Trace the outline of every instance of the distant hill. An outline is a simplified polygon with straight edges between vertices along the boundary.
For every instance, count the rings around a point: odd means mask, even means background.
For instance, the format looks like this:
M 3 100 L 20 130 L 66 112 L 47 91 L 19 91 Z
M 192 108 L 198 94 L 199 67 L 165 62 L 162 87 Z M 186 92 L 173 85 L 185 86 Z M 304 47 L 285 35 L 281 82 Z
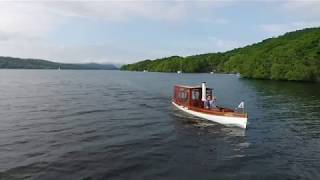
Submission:
M 216 72 L 235 73 L 239 72 L 243 77 L 263 79 L 285 80 L 308 81 L 312 81 L 319 80 L 320 74 L 320 28 L 310 28 L 287 33 L 281 36 L 264 40 L 261 42 L 257 43 L 241 48 L 236 49 L 222 53 L 212 53 L 183 57 L 175 56 L 152 60 L 144 60 L 133 64 L 123 65 L 120 70 L 139 71 L 145 70 L 159 72 L 175 72 L 180 70 L 180 64 L 181 62 L 183 72 L 208 72 L 212 71 Z
M 117 67 L 111 64 L 98 64 L 94 63 L 80 64 L 71 64 L 54 62 L 38 59 L 23 59 L 19 58 L 7 57 L 0 56 L 0 69 L 58 69 L 59 67 L 62 69 L 70 69 L 79 70 L 81 69 L 86 70 L 84 69 L 91 70 L 114 70 L 118 69 Z

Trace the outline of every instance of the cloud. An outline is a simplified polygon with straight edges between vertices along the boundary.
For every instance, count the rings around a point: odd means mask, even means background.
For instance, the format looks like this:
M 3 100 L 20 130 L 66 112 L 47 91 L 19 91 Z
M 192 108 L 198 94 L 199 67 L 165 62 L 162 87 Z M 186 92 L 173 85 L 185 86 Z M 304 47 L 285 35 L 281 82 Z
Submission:
M 93 20 L 101 20 L 115 22 L 119 22 L 131 20 L 134 18 L 142 18 L 154 20 L 171 21 L 178 21 L 186 18 L 190 18 L 194 8 L 204 8 L 198 4 L 193 2 L 183 2 L 153 1 L 82 1 L 76 2 L 72 1 L 66 2 L 60 1 L 54 2 L 48 1 L 50 2 L 0 2 L 0 31 L 11 32 L 21 32 L 21 31 L 32 34 L 45 33 L 59 25 L 66 19 L 71 18 L 81 18 Z M 208 9 L 216 3 L 204 3 L 208 5 L 205 9 Z
M 217 37 L 211 36 L 207 39 L 209 39 L 211 46 L 212 50 L 216 52 L 222 52 L 234 49 L 245 45 L 246 43 L 234 40 L 222 39 Z
M 200 3 L 189 1 L 114 1 L 55 1 L 46 1 L 42 2 L 0 2 L 0 32 L 19 33 L 28 34 L 31 36 L 37 35 L 37 36 L 46 34 L 65 23 L 69 19 L 76 18 L 84 20 L 93 20 L 109 22 L 124 22 L 140 18 L 177 23 L 177 22 L 197 18 L 204 19 L 203 21 L 225 24 L 229 21 L 221 17 L 217 17 L 213 16 L 209 18 L 208 16 L 212 14 L 212 8 L 216 8 L 220 7 L 225 3 L 217 1 L 202 2 Z
M 30 3 L 26 3 L 4 2 L 0 2 L 0 33 L 9 35 L 16 34 L 20 37 L 24 36 L 29 37 L 38 37 L 43 36 L 48 33 L 48 31 L 52 30 L 60 21 L 56 15 L 47 11 L 47 9 L 40 6 L 36 4 Z
M 174 3 L 154 1 L 90 1 L 83 1 L 79 2 L 49 2 L 41 4 L 44 6 L 50 6 L 50 9 L 58 14 L 68 17 L 91 18 L 96 19 L 100 19 L 110 21 L 126 21 L 132 18 L 137 17 L 141 17 L 153 19 L 166 20 L 176 20 L 181 18 L 187 13 L 184 3 L 174 2 Z
M 281 24 L 264 24 L 259 26 L 262 30 L 270 35 L 277 36 L 283 34 L 287 32 L 293 31 L 301 29 L 315 27 L 319 27 L 320 25 L 320 21 L 314 21 L 306 22 L 300 21 L 302 22 L 296 22 Z
M 259 29 L 261 30 L 268 35 L 275 36 L 281 35 L 287 32 L 293 31 L 301 29 L 315 27 L 319 27 L 320 25 L 320 1 L 306 0 L 287 0 L 280 2 L 280 3 L 277 10 L 285 17 L 290 17 L 290 20 L 285 22 L 277 23 L 268 23 L 259 25 Z M 282 18 L 279 17 L 280 21 Z
M 224 18 L 215 18 L 205 17 L 201 17 L 203 18 L 199 18 L 198 21 L 203 23 L 207 23 L 211 24 L 212 22 L 212 24 L 225 25 L 230 23 L 230 21 L 228 19 Z
M 175 50 L 168 51 L 156 50 L 150 50 L 150 47 L 143 47 L 143 45 L 131 44 L 129 49 L 129 45 L 115 44 L 109 44 L 101 40 L 98 45 L 93 45 L 83 41 L 81 45 L 67 45 L 60 40 L 53 39 L 52 34 L 63 33 L 64 26 L 72 21 L 82 22 L 97 22 L 100 24 L 108 24 L 133 22 L 138 18 L 143 20 L 158 21 L 176 25 L 176 24 L 204 19 L 203 23 L 208 23 L 227 24 L 229 21 L 221 17 L 212 16 L 212 8 L 218 8 L 223 6 L 224 2 L 216 1 L 198 3 L 189 1 L 101 1 L 62 1 L 26 2 L 0 2 L 0 55 L 49 59 L 58 61 L 73 62 L 97 61 L 101 62 L 122 61 L 160 56 L 169 52 L 173 54 Z M 222 48 L 222 43 L 218 46 Z
M 109 2 L 101 2 L 97 1 L 93 2 L 88 2 L 82 1 L 80 2 L 0 2 L 0 40 L 8 40 L 12 39 L 17 40 L 17 39 L 44 38 L 57 29 L 69 20 L 78 18 L 84 21 L 96 21 L 119 22 L 128 21 L 134 18 L 143 18 L 155 20 L 170 21 L 177 21 L 185 17 L 187 13 L 187 9 L 183 3 L 179 3 L 139 2 L 117 2 L 113 1 Z
M 320 18 L 320 1 L 314 0 L 287 0 L 281 6 L 283 10 L 288 12 L 290 15 L 295 16 L 301 16 L 307 18 L 307 19 L 312 18 Z

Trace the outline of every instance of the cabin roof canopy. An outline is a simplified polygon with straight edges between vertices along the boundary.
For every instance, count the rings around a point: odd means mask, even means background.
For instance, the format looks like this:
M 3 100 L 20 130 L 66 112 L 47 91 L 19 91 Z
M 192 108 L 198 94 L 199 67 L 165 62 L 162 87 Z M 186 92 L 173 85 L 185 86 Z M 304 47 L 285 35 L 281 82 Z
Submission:
M 203 88 L 199 85 L 195 86 L 181 85 L 176 85 L 174 86 L 188 89 L 200 89 Z M 213 88 L 206 88 L 210 90 L 211 89 Z

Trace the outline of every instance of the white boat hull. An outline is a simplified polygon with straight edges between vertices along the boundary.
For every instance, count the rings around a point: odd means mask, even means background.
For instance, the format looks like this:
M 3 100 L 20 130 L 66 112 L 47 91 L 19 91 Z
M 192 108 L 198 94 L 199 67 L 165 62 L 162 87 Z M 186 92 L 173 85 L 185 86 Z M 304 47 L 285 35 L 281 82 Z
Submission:
M 247 118 L 239 117 L 217 116 L 219 115 L 217 115 L 207 114 L 190 110 L 187 107 L 181 106 L 173 102 L 171 103 L 177 108 L 185 112 L 194 116 L 198 117 L 211 121 L 221 124 L 229 126 L 236 126 L 245 129 L 247 124 Z

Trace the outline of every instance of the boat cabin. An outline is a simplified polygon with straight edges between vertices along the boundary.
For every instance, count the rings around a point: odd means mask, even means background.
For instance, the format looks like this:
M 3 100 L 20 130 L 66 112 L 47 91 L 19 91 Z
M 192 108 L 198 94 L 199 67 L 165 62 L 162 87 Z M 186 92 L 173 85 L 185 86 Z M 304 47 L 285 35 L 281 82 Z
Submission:
M 204 108 L 204 104 L 203 101 L 209 94 L 212 98 L 212 90 L 211 88 L 207 88 L 204 86 L 189 86 L 179 85 L 175 85 L 174 88 L 174 93 L 173 100 L 176 104 L 188 107 L 193 107 Z M 201 93 L 204 91 L 205 88 L 205 93 Z

